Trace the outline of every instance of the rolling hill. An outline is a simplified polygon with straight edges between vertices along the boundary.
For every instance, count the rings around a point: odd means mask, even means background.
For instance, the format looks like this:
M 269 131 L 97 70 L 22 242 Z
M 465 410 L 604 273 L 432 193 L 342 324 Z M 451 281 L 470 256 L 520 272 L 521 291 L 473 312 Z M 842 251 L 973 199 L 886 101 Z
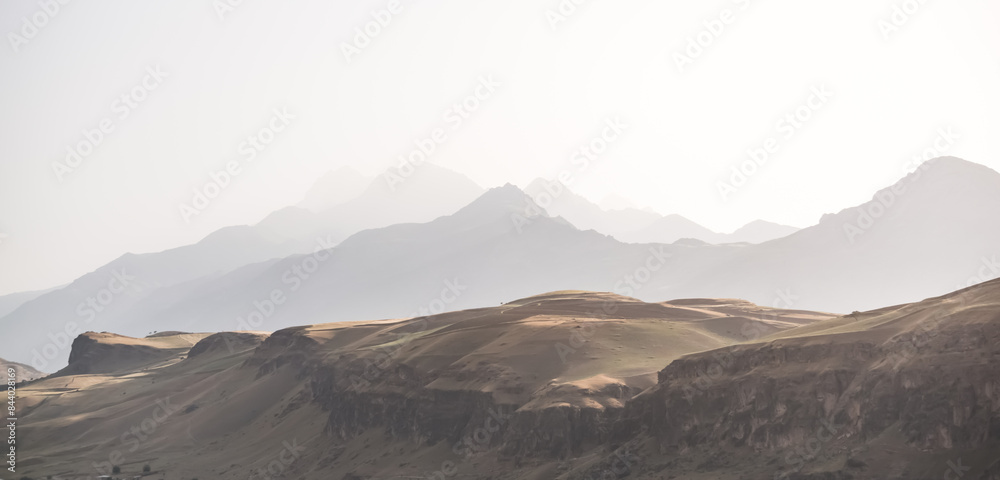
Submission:
M 237 332 L 202 335 L 167 333 L 147 339 L 88 333 L 74 341 L 74 359 L 107 358 L 111 363 L 72 365 L 76 373 L 48 378 L 20 387 L 20 416 L 23 473 L 38 477 L 96 475 L 118 464 L 126 475 L 150 464 L 153 473 L 188 478 L 244 478 L 250 475 L 361 479 L 454 476 L 501 479 L 675 478 L 698 479 L 931 479 L 957 464 L 968 478 L 988 479 L 1000 472 L 1000 389 L 1000 279 L 939 297 L 845 316 L 761 307 L 742 300 L 700 298 L 651 303 L 608 293 L 565 291 L 526 297 L 502 305 L 414 318 L 298 326 L 273 333 Z M 151 353 L 140 361 L 129 355 L 139 345 Z

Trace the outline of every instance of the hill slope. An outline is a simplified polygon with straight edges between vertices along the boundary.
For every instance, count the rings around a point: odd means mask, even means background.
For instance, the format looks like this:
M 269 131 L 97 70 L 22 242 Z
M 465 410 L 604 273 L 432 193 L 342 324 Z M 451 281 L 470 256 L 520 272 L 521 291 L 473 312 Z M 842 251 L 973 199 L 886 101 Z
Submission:
M 312 325 L 281 330 L 270 336 L 229 332 L 208 337 L 174 334 L 139 339 L 89 333 L 76 340 L 71 368 L 79 372 L 40 381 L 21 390 L 23 445 L 20 464 L 29 475 L 95 475 L 113 454 L 125 473 L 137 472 L 144 463 L 184 478 L 244 478 L 281 454 L 285 442 L 304 446 L 301 458 L 281 470 L 311 478 L 365 478 L 369 475 L 419 474 L 425 469 L 437 470 L 443 461 L 462 459 L 449 451 L 466 427 L 483 423 L 491 408 L 496 415 L 518 414 L 544 422 L 567 422 L 566 412 L 620 410 L 629 397 L 652 385 L 662 364 L 683 354 L 740 342 L 742 326 L 776 332 L 830 317 L 824 314 L 763 308 L 743 301 L 704 301 L 652 304 L 608 293 L 557 292 L 523 299 L 500 306 L 404 320 Z M 121 434 L 157 418 L 144 440 Z M 152 362 L 134 358 L 137 347 L 163 354 Z M 575 439 L 553 441 L 551 448 L 571 453 Z M 602 435 L 582 433 L 596 440 Z
M 181 353 L 152 369 L 48 378 L 22 388 L 21 413 L 23 470 L 30 475 L 92 475 L 117 462 L 128 475 L 148 462 L 154 470 L 182 477 L 239 478 L 261 473 L 307 479 L 459 476 L 500 479 L 676 478 L 695 479 L 930 479 L 959 464 L 965 478 L 988 479 L 1000 472 L 1000 347 L 1000 280 L 920 302 L 838 317 L 813 312 L 767 309 L 739 300 L 693 299 L 651 304 L 608 293 L 558 292 L 525 298 L 500 306 L 401 320 L 312 325 L 286 329 L 270 335 L 224 333 L 202 339 L 185 359 Z M 142 437 L 130 436 L 131 426 L 149 424 Z

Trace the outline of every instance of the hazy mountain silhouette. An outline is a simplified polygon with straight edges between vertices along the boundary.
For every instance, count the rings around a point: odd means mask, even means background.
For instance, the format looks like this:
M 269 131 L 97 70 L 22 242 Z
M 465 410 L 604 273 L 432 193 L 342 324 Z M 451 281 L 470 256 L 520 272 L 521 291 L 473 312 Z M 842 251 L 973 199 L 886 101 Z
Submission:
M 69 349 L 67 337 L 72 338 L 80 328 L 104 329 L 123 324 L 149 324 L 136 317 L 123 316 L 136 303 L 159 289 L 166 289 L 149 303 L 160 305 L 184 301 L 188 295 L 203 291 L 221 275 L 244 266 L 243 271 L 255 271 L 258 262 L 332 247 L 348 236 L 362 229 L 386 226 L 402 222 L 424 222 L 455 211 L 482 193 L 483 189 L 463 175 L 426 163 L 393 189 L 382 176 L 374 179 L 359 197 L 318 214 L 299 207 L 288 207 L 272 214 L 254 226 L 234 226 L 221 229 L 195 244 L 155 253 L 127 254 L 81 277 L 67 286 L 22 303 L 1 319 L 11 330 L 0 342 L 0 351 L 12 358 L 35 363 L 41 368 L 65 363 Z M 51 362 L 46 360 L 45 347 L 54 355 Z M 128 330 L 136 334 L 146 334 L 141 328 Z M 149 331 L 163 328 L 152 326 Z
M 783 238 L 745 248 L 728 261 L 693 272 L 689 282 L 677 289 L 684 296 L 712 294 L 748 298 L 767 305 L 782 292 L 790 291 L 799 306 L 820 310 L 844 312 L 874 308 L 881 305 L 915 301 L 996 277 L 1000 274 L 1000 174 L 987 167 L 951 157 L 942 157 L 928 162 L 892 186 L 876 193 L 870 202 L 832 214 L 824 215 L 818 224 Z
M 696 239 L 709 243 L 728 243 L 719 241 L 723 236 L 678 214 L 671 214 L 659 218 L 646 227 L 624 234 L 621 240 L 636 243 L 671 243 L 684 238 Z
M 602 209 L 609 210 L 639 209 L 635 204 L 618 194 L 611 194 L 602 198 L 598 204 Z
M 276 211 L 258 223 L 257 227 L 283 233 L 296 242 L 296 253 L 306 253 L 314 250 L 318 240 L 337 243 L 351 235 L 365 229 L 384 227 L 398 223 L 426 222 L 451 213 L 464 206 L 483 193 L 484 189 L 460 173 L 430 164 L 423 164 L 409 177 L 391 181 L 386 177 L 393 169 L 369 181 L 358 196 L 316 213 L 299 206 L 291 206 Z M 336 180 L 321 180 L 313 189 L 326 189 L 329 185 L 345 181 L 335 174 Z M 351 170 L 347 170 L 343 178 L 348 179 L 352 178 Z
M 561 183 L 537 178 L 525 188 L 525 192 L 552 215 L 562 217 L 577 227 L 584 230 L 593 230 L 621 239 L 623 235 L 649 225 L 661 218 L 661 215 L 633 208 L 626 208 L 618 210 L 607 210 L 574 193 Z
M 140 320 L 115 330 L 127 334 L 137 334 L 153 325 L 171 325 L 177 329 L 235 330 L 238 317 L 246 318 L 259 305 L 266 304 L 275 289 L 289 299 L 272 310 L 261 325 L 248 325 L 255 329 L 273 330 L 307 320 L 324 321 L 404 317 L 418 314 L 420 309 L 443 308 L 452 309 L 480 305 L 497 304 L 555 284 L 606 291 L 649 256 L 648 246 L 623 244 L 598 232 L 581 231 L 562 219 L 550 217 L 517 187 L 509 185 L 491 190 L 453 214 L 422 224 L 401 224 L 358 232 L 331 250 L 315 255 L 292 256 L 266 265 L 246 267 L 211 282 L 183 285 L 150 298 L 124 316 Z M 187 289 L 190 296 L 179 295 L 167 309 L 162 296 Z M 526 216 L 526 210 L 537 212 Z
M 674 298 L 718 297 L 743 298 L 762 305 L 843 312 L 914 301 L 997 276 L 996 250 L 1000 244 L 1000 174 L 988 168 L 953 158 L 942 158 L 929 163 L 891 188 L 880 191 L 870 203 L 825 216 L 818 225 L 766 243 L 712 245 L 690 239 L 666 245 L 625 244 L 601 232 L 580 229 L 563 217 L 553 217 L 512 184 L 490 190 L 451 214 L 422 223 L 402 223 L 360 231 L 329 250 L 250 264 L 225 273 L 202 264 L 192 268 L 170 257 L 127 256 L 62 290 L 38 297 L 4 318 L 19 339 L 35 339 L 4 346 L 4 355 L 19 361 L 30 361 L 31 348 L 51 342 L 47 334 L 60 331 L 67 317 L 75 320 L 75 305 L 107 284 L 113 266 L 123 265 L 134 273 L 143 292 L 126 291 L 98 317 L 102 328 L 133 336 L 164 329 L 194 331 L 271 330 L 304 323 L 414 316 L 426 312 L 492 305 L 540 292 L 569 289 L 613 292 L 652 301 Z M 387 186 L 376 181 L 363 196 L 344 205 L 380 205 L 367 211 L 392 210 L 397 204 Z M 138 258 L 154 265 L 158 276 L 174 283 L 142 279 Z M 434 197 L 438 209 L 449 203 L 422 188 L 414 178 L 412 198 Z M 407 211 L 414 215 L 433 215 L 414 206 Z M 476 188 L 471 186 L 461 195 L 471 195 Z
M 637 243 L 673 243 L 681 239 L 695 239 L 714 244 L 747 242 L 758 243 L 786 236 L 799 229 L 760 220 L 752 222 L 730 234 L 717 233 L 682 216 L 675 214 L 664 216 L 652 211 L 628 207 L 612 209 L 604 208 L 576 194 L 559 182 L 537 178 L 524 189 L 527 193 L 554 216 L 561 216 L 580 229 L 590 229 L 610 235 L 624 242 Z M 617 206 L 627 205 L 626 200 L 611 196 L 604 203 Z
M 49 292 L 62 288 L 62 286 L 49 289 L 23 292 L 18 292 L 0 296 L 0 318 L 15 310 L 23 304 Z
M 896 189 L 907 187 L 861 236 L 848 237 L 845 225 L 857 221 L 861 212 L 873 209 L 878 200 L 825 217 L 819 224 L 783 238 L 759 244 L 708 245 L 697 242 L 677 242 L 671 245 L 625 244 L 594 231 L 581 231 L 559 217 L 551 217 L 520 190 L 510 185 L 492 190 L 454 214 L 423 224 L 406 224 L 364 231 L 342 242 L 295 293 L 297 299 L 272 317 L 275 329 L 298 319 L 312 321 L 406 316 L 436 300 L 447 281 L 458 279 L 469 288 L 445 307 L 450 309 L 497 303 L 535 291 L 574 289 L 620 292 L 650 301 L 681 297 L 712 297 L 744 298 L 765 305 L 793 306 L 825 311 L 844 312 L 918 300 L 966 285 L 971 277 L 995 278 L 994 251 L 1000 243 L 1000 226 L 992 213 L 1000 210 L 1000 175 L 987 168 L 949 157 L 927 164 L 924 169 L 901 180 Z M 245 315 L 280 282 L 285 273 L 305 259 L 291 256 L 267 268 L 258 279 L 232 278 L 225 282 L 235 286 L 205 296 L 238 300 L 226 306 L 213 301 L 211 309 L 182 307 L 159 316 L 146 313 L 134 315 L 164 324 Z M 888 188 L 875 196 L 886 203 Z M 943 229 L 938 235 L 925 234 L 933 229 Z
M 371 178 L 363 175 L 351 167 L 342 167 L 327 173 L 314 183 L 303 199 L 297 206 L 318 213 L 347 202 L 361 195 L 371 182 Z

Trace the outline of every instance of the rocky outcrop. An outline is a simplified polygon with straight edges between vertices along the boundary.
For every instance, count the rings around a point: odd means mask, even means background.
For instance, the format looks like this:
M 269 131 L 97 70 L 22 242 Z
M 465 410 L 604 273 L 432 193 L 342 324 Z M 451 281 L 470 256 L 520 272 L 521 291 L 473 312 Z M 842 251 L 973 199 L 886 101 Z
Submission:
M 622 404 L 586 406 L 530 399 L 558 393 L 562 387 L 547 387 L 529 393 L 527 402 L 499 402 L 493 392 L 428 387 L 441 379 L 472 381 L 475 372 L 422 371 L 400 362 L 376 363 L 362 352 L 311 364 L 312 399 L 329 412 L 325 430 L 341 441 L 377 427 L 392 436 L 432 444 L 447 442 L 457 451 L 492 451 L 501 456 L 516 459 L 569 459 L 595 449 L 613 450 L 644 436 L 655 441 L 666 465 L 688 452 L 727 448 L 750 452 L 773 463 L 783 478 L 819 479 L 878 478 L 864 474 L 871 459 L 864 459 L 869 443 L 885 436 L 902 438 L 902 446 L 916 452 L 982 451 L 1000 445 L 1000 325 L 990 313 L 952 321 L 921 320 L 887 333 L 854 333 L 794 337 L 766 343 L 739 345 L 682 357 L 659 372 L 657 385 L 641 393 L 615 384 L 616 392 L 602 392 L 601 398 L 619 397 Z M 837 445 L 840 465 L 818 473 L 787 467 L 789 452 L 814 443 Z M 309 342 L 285 336 L 263 347 L 281 351 L 279 363 L 299 362 L 299 353 L 310 348 Z M 707 461 L 697 466 L 700 472 L 731 468 L 730 464 Z
M 745 318 L 755 306 L 732 301 L 701 300 L 619 308 L 618 313 L 636 318 L 584 318 L 588 302 L 567 302 L 565 293 L 487 310 L 456 312 L 423 318 L 295 327 L 266 336 L 258 333 L 180 334 L 142 338 L 90 333 L 75 340 L 71 368 L 82 373 L 121 371 L 122 376 L 56 380 L 25 403 L 33 432 L 44 432 L 46 439 L 65 438 L 68 424 L 80 438 L 90 438 L 97 428 L 113 439 L 148 416 L 159 395 L 185 407 L 155 437 L 184 465 L 195 441 L 217 459 L 273 453 L 276 438 L 296 437 L 310 448 L 286 475 L 307 478 L 413 478 L 431 468 L 424 478 L 449 478 L 456 464 L 470 478 L 552 478 L 557 480 L 708 478 L 716 480 L 778 479 L 845 480 L 940 478 L 946 468 L 965 474 L 949 478 L 991 479 L 997 475 L 1000 441 L 1000 282 L 965 299 L 953 296 L 846 317 L 809 322 L 759 342 L 715 348 L 719 343 L 703 343 L 726 331 L 717 322 L 756 326 Z M 233 479 L 250 463 L 229 469 Z M 80 456 L 81 466 L 94 461 Z
M 68 365 L 52 375 L 59 376 L 86 374 L 101 374 L 129 370 L 170 357 L 176 353 L 147 345 L 115 342 L 116 338 L 128 338 L 108 333 L 87 332 L 76 337 L 73 342 Z
M 193 358 L 205 355 L 214 355 L 218 354 L 229 355 L 240 353 L 257 347 L 269 336 L 265 333 L 239 332 L 223 332 L 208 336 L 197 343 L 192 347 L 188 353 L 188 358 Z
M 657 386 L 629 402 L 620 422 L 615 425 L 615 441 L 632 438 L 637 427 L 645 425 L 665 453 L 726 446 L 743 447 L 776 458 L 804 445 L 836 443 L 857 449 L 884 435 L 900 436 L 907 447 L 924 452 L 973 451 L 995 448 L 1000 444 L 1000 355 L 994 346 L 1000 343 L 1000 325 L 993 323 L 971 331 L 967 325 L 940 328 L 914 344 L 914 335 L 899 335 L 880 345 L 864 341 L 844 342 L 842 338 L 792 339 L 765 344 L 730 347 L 679 359 L 660 372 Z M 827 472 L 831 475 L 848 475 L 844 472 Z
M 244 364 L 248 367 L 257 368 L 258 377 L 274 372 L 279 368 L 286 365 L 299 370 L 304 370 L 306 363 L 315 363 L 314 353 L 318 350 L 320 343 L 306 335 L 298 334 L 306 327 L 294 327 L 275 332 L 265 339 L 254 351 Z M 307 371 L 301 371 L 300 376 L 305 375 Z

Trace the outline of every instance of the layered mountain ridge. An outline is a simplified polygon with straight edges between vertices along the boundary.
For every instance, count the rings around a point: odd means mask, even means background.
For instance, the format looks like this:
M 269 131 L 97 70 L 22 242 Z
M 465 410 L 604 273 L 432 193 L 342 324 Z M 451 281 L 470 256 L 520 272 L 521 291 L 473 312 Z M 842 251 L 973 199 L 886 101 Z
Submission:
M 238 478 L 263 468 L 288 445 L 298 445 L 294 462 L 284 465 L 281 474 L 298 478 L 376 478 L 432 475 L 442 469 L 474 478 L 600 478 L 610 472 L 619 478 L 816 479 L 934 478 L 960 459 L 969 478 L 988 478 L 998 470 L 1000 438 L 1000 281 L 992 281 L 937 298 L 845 316 L 760 307 L 741 300 L 695 299 L 648 303 L 610 293 L 558 292 L 524 298 L 504 305 L 401 320 L 308 325 L 267 334 L 223 333 L 203 337 L 186 350 L 170 351 L 180 332 L 129 341 L 160 349 L 166 356 L 153 363 L 139 362 L 117 371 L 91 370 L 41 380 L 22 387 L 24 442 L 39 446 L 36 454 L 59 461 L 21 460 L 30 474 L 87 474 L 130 444 L 118 435 L 168 402 L 173 413 L 119 462 L 126 474 L 144 464 L 187 477 Z M 88 342 L 123 344 L 123 339 L 87 333 Z
M 738 243 L 715 245 L 687 238 L 668 244 L 625 243 L 601 231 L 587 230 L 537 204 L 531 196 L 511 184 L 478 194 L 473 186 L 445 196 L 461 206 L 433 218 L 364 229 L 340 241 L 340 236 L 300 237 L 309 244 L 301 253 L 238 265 L 241 254 L 231 252 L 189 270 L 186 263 L 230 243 L 219 238 L 186 249 L 200 253 L 181 261 L 182 249 L 161 254 L 128 255 L 67 287 L 31 299 L 3 318 L 22 342 L 2 344 L 4 356 L 51 372 L 65 365 L 72 337 L 85 330 L 107 330 L 137 337 L 166 328 L 191 331 L 274 330 L 299 324 L 401 317 L 498 304 L 539 292 L 571 289 L 613 292 L 653 302 L 663 298 L 716 297 L 745 298 L 758 304 L 844 313 L 915 301 L 1000 276 L 996 245 L 1000 245 L 1000 174 L 985 167 L 946 156 L 929 162 L 866 204 L 826 216 L 819 224 L 761 244 Z M 414 199 L 442 194 L 431 179 L 452 177 L 427 165 L 425 184 L 416 176 L 396 187 L 420 192 Z M 400 195 L 382 203 L 384 211 L 400 212 L 393 207 L 412 197 Z M 367 191 L 386 193 L 389 184 L 378 178 Z

